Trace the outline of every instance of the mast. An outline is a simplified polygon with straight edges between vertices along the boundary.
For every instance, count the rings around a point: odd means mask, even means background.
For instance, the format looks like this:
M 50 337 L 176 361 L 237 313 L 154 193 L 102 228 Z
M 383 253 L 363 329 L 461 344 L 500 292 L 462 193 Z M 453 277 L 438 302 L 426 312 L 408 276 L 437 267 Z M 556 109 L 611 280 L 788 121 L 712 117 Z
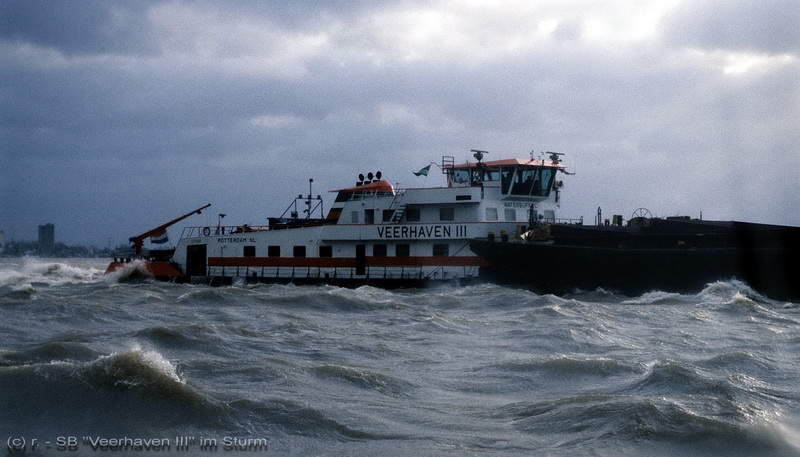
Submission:
M 142 248 L 144 240 L 149 237 L 160 233 L 169 227 L 194 214 L 201 214 L 201 211 L 212 205 L 208 204 L 183 215 L 157 227 L 139 235 L 129 238 L 129 241 L 134 244 L 136 257 L 141 257 L 142 253 Z

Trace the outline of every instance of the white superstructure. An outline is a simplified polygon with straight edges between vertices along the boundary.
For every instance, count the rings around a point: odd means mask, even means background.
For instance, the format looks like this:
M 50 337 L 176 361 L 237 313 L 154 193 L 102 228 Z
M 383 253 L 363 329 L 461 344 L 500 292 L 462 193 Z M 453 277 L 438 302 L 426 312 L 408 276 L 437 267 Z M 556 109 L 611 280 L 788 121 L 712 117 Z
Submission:
M 562 184 L 555 176 L 565 169 L 555 152 L 545 159 L 482 161 L 484 151 L 474 151 L 477 161 L 456 165 L 452 157 L 444 157 L 439 165 L 445 177 L 445 185 L 441 187 L 396 189 L 378 173 L 365 179 L 361 177 L 356 186 L 336 191 L 335 201 L 325 217 L 311 218 L 316 200 L 307 199 L 305 217 L 275 218 L 266 226 L 236 226 L 186 227 L 172 257 L 177 267 L 193 281 L 230 281 L 240 277 L 249 281 L 315 281 L 367 283 L 371 281 L 397 283 L 477 277 L 483 261 L 469 250 L 469 238 L 506 233 L 513 235 L 535 221 L 556 222 Z

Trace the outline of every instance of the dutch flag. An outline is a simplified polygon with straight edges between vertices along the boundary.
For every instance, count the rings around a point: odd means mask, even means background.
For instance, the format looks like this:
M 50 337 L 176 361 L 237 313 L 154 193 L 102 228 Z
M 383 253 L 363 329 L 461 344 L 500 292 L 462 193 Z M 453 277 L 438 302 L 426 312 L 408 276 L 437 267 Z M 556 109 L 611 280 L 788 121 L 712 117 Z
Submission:
M 168 237 L 166 229 L 162 230 L 162 231 L 155 234 L 151 235 L 150 240 L 151 243 L 156 244 L 163 244 L 169 242 Z
M 427 176 L 429 172 L 431 166 L 429 163 L 429 165 L 423 168 L 417 172 L 413 172 L 414 175 L 417 176 Z

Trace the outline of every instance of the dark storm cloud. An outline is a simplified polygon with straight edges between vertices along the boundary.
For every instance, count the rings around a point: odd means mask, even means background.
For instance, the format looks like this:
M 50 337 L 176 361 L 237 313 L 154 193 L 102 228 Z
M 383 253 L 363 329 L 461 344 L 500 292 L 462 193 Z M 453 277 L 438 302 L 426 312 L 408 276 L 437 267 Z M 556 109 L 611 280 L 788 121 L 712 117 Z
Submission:
M 155 2 L 149 1 L 80 0 L 65 2 L 41 0 L 2 0 L 0 3 L 3 25 L 0 29 L 0 36 L 7 39 L 33 43 L 38 45 L 57 49 L 66 54 L 75 54 L 80 55 L 102 53 L 148 54 L 156 51 L 157 47 L 149 38 L 149 26 L 145 12 Z
M 11 238 L 30 238 L 37 224 L 53 221 L 64 241 L 103 244 L 110 235 L 118 241 L 210 201 L 234 223 L 257 223 L 283 210 L 290 197 L 307 189 L 307 179 L 314 177 L 317 193 L 351 184 L 356 174 L 381 169 L 389 180 L 407 186 L 440 183 L 415 179 L 410 172 L 446 154 L 467 160 L 471 148 L 490 149 L 494 158 L 552 149 L 564 152 L 580 174 L 568 180 L 563 216 L 591 215 L 600 203 L 616 213 L 648 204 L 659 215 L 705 210 L 726 218 L 764 219 L 765 211 L 789 205 L 786 199 L 764 199 L 762 187 L 776 182 L 784 195 L 799 190 L 783 171 L 797 166 L 796 106 L 785 95 L 797 82 L 797 52 L 774 56 L 781 41 L 754 33 L 771 24 L 773 36 L 795 33 L 773 10 L 785 7 L 777 2 L 761 11 L 740 2 L 741 11 L 716 2 L 677 2 L 670 11 L 661 1 L 601 5 L 595 2 L 278 2 L 250 1 L 223 3 L 208 0 L 191 2 L 2 2 L 5 24 L 0 34 L 0 114 L 4 168 L 0 188 L 9 197 L 0 208 L 0 227 Z M 747 160 L 780 165 L 754 174 Z M 751 37 L 732 34 L 737 27 L 752 31 Z

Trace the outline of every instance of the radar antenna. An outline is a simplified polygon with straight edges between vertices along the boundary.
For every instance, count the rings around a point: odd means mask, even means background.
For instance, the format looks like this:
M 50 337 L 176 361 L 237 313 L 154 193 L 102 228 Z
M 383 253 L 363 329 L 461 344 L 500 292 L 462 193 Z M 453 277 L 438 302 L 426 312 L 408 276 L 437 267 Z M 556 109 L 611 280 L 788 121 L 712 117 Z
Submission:
M 480 150 L 474 149 L 472 149 L 471 152 L 474 152 L 474 156 L 479 163 L 483 160 L 484 155 L 489 153 L 489 151 Z
M 551 162 L 556 165 L 560 163 L 561 161 L 558 156 L 563 156 L 564 154 L 565 153 L 560 153 L 549 151 L 546 152 L 543 153 L 545 154 L 549 154 L 549 158 L 553 161 Z

